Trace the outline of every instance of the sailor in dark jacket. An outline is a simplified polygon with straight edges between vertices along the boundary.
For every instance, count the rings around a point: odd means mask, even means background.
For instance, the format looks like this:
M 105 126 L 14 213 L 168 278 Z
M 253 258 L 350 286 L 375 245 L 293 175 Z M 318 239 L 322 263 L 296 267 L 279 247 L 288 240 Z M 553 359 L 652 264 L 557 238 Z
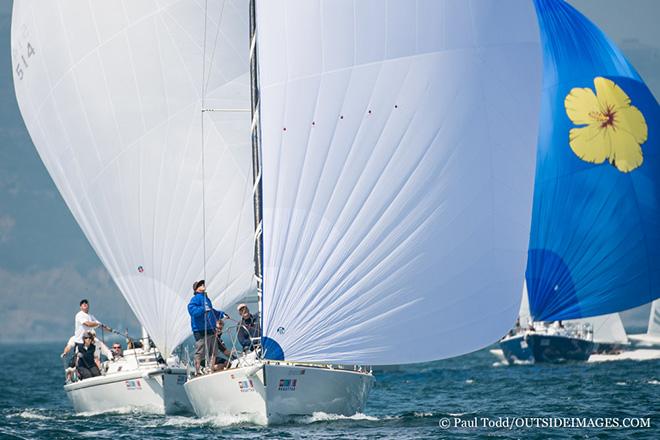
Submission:
M 196 342 L 194 359 L 196 374 L 199 374 L 202 359 L 208 358 L 204 364 L 211 367 L 214 363 L 217 348 L 215 335 L 216 321 L 227 316 L 223 311 L 214 309 L 210 300 L 206 294 L 205 289 L 205 280 L 199 280 L 193 284 L 194 294 L 188 305 L 188 311 L 191 317 L 191 324 L 194 337 Z
M 247 305 L 245 304 L 239 304 L 237 308 L 240 315 L 241 319 L 237 336 L 238 336 L 238 340 L 244 351 L 252 349 L 252 343 L 251 338 L 257 338 L 261 336 L 260 321 L 260 317 L 259 313 L 251 314 Z
M 96 346 L 93 344 L 94 338 L 90 331 L 83 334 L 83 344 L 77 345 L 76 362 L 77 372 L 81 380 L 102 375 L 99 369 L 100 365 L 99 357 L 96 354 Z
M 218 371 L 227 368 L 229 362 L 231 358 L 231 352 L 227 348 L 222 338 L 223 331 L 224 327 L 224 323 L 220 318 L 216 324 L 216 330 L 215 334 L 216 338 L 217 350 L 215 363 L 213 366 L 213 371 Z M 225 358 L 221 357 L 222 354 Z

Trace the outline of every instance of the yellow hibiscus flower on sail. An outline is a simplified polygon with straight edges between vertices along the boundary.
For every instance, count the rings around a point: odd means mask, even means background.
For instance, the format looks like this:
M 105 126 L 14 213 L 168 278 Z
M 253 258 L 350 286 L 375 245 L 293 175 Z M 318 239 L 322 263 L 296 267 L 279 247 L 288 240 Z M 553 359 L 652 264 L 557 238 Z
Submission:
M 569 135 L 569 144 L 574 153 L 584 161 L 599 164 L 607 160 L 620 171 L 627 173 L 639 167 L 643 161 L 641 145 L 647 140 L 648 130 L 643 114 L 633 105 L 625 92 L 611 80 L 601 77 L 595 77 L 594 82 L 596 93 L 590 88 L 573 88 L 566 97 L 564 103 L 567 115 L 574 124 L 585 126 L 571 129 Z

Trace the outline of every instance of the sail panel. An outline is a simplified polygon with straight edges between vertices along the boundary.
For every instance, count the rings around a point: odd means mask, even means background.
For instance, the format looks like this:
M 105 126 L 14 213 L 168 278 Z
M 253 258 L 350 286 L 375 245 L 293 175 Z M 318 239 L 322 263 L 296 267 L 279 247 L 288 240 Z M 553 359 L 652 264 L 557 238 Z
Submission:
M 228 307 L 253 288 L 253 265 L 252 186 L 250 134 L 250 97 L 248 65 L 248 3 L 241 0 L 207 1 L 205 5 L 183 0 L 164 2 L 123 2 L 110 6 L 105 2 L 16 0 L 12 20 L 12 56 L 15 88 L 21 112 L 36 148 L 70 210 L 137 317 L 162 352 L 166 355 L 192 332 L 186 306 L 192 292 L 192 283 L 206 274 L 210 296 L 219 308 Z M 202 107 L 235 111 L 201 113 Z M 204 151 L 204 168 L 202 173 L 202 147 Z
M 659 146 L 660 112 L 656 99 L 618 49 L 598 28 L 566 2 L 553 0 L 535 0 L 544 50 L 544 80 L 532 227 L 526 276 L 532 314 L 535 320 L 543 321 L 590 317 L 624 310 L 652 301 L 660 295 L 660 163 Z
M 527 290 L 526 281 L 523 281 L 523 290 L 521 303 L 518 316 L 519 323 L 523 328 L 527 328 L 531 322 L 531 318 L 529 306 L 528 292 Z
M 263 320 L 266 357 L 308 361 L 385 364 L 428 361 L 462 354 L 492 343 L 512 326 L 519 308 L 528 239 L 541 80 L 541 56 L 533 7 L 514 2 L 382 1 L 267 1 L 257 1 L 257 16 L 262 142 L 264 273 Z
M 660 337 L 660 300 L 655 300 L 652 304 L 648 322 L 647 333 L 649 336 Z

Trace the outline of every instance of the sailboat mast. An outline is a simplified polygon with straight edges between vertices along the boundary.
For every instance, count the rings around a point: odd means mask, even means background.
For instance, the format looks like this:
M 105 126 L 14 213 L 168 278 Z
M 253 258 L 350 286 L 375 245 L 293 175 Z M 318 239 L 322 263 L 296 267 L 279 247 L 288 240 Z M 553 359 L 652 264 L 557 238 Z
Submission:
M 250 73 L 251 95 L 251 132 L 252 148 L 253 182 L 254 225 L 255 227 L 254 250 L 255 277 L 257 282 L 258 308 L 261 316 L 263 315 L 262 311 L 263 253 L 262 216 L 262 188 L 260 130 L 260 113 L 258 71 L 257 56 L 256 27 L 256 0 L 250 0 Z

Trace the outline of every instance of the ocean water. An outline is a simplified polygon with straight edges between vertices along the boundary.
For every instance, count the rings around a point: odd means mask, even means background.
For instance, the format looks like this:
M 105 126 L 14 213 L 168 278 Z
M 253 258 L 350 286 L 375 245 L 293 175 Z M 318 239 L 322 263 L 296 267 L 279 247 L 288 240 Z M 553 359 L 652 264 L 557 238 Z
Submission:
M 201 439 L 240 438 L 345 439 L 389 438 L 406 439 L 433 438 L 615 438 L 660 439 L 660 361 L 624 361 L 589 364 L 503 366 L 486 350 L 453 359 L 405 367 L 397 371 L 376 373 L 376 383 L 364 412 L 349 418 L 321 413 L 298 419 L 284 425 L 268 427 L 256 426 L 238 418 L 199 419 L 194 417 L 174 417 L 143 415 L 127 411 L 111 414 L 75 415 L 62 387 L 64 379 L 59 355 L 61 344 L 0 345 L 0 363 L 5 370 L 0 387 L 0 439 L 68 439 L 81 438 L 120 439 L 171 438 Z M 615 423 L 622 424 L 625 420 L 639 427 L 606 427 Z M 562 423 L 572 423 L 574 427 L 552 427 Z M 450 423 L 449 429 L 441 427 L 441 423 Z M 563 422 L 560 418 L 575 418 Z

